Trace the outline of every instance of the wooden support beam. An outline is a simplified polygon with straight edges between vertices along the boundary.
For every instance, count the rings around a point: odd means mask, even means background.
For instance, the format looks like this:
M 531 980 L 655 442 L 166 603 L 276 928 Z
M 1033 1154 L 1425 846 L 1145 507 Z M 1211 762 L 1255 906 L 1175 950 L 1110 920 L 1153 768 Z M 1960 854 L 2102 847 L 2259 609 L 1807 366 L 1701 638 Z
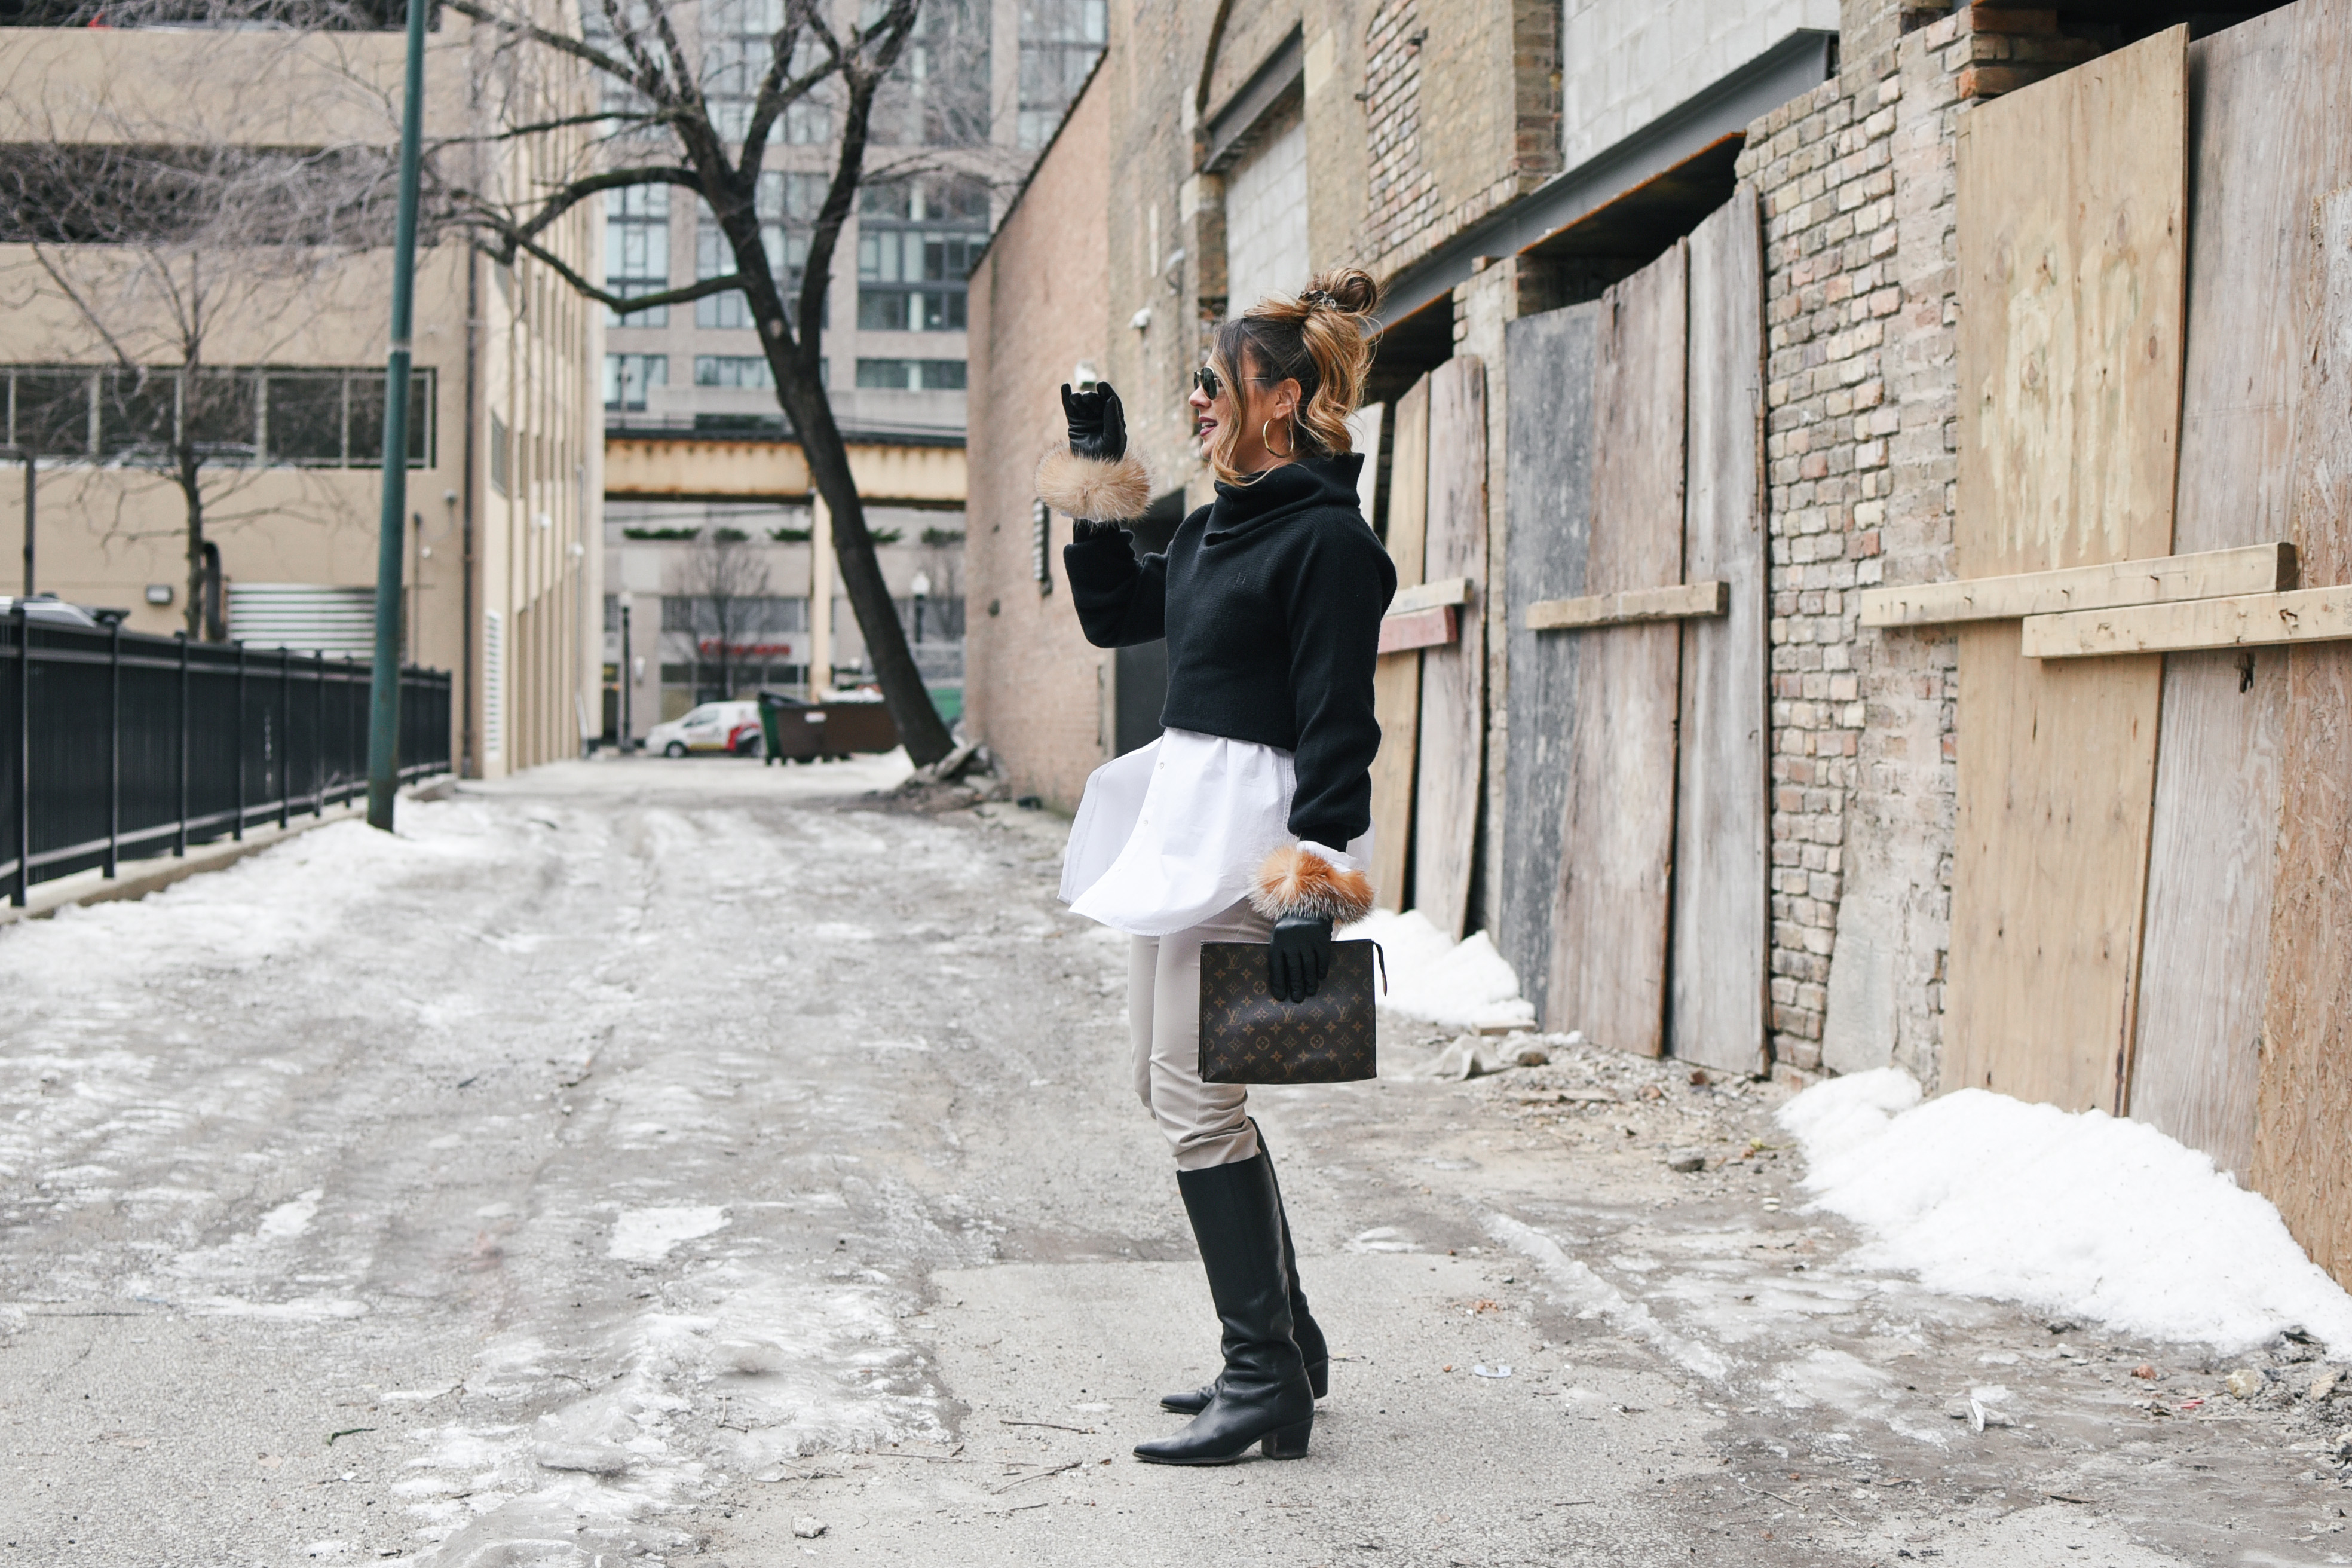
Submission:
M 1452 645 L 1459 638 L 1458 607 L 1447 604 L 1399 616 L 1392 613 L 1382 618 L 1377 653 L 1384 655 Z
M 2293 544 L 2279 542 L 2209 552 L 2114 562 L 2042 572 L 1863 590 L 1859 620 L 1864 626 L 1917 626 L 2020 618 L 2116 606 L 2162 604 L 2290 589 L 2296 584 L 2296 560 Z
M 1454 577 L 1399 588 L 1385 615 L 1391 617 L 1412 616 L 1440 606 L 1459 606 L 1468 603 L 1471 580 L 1465 577 Z
M 1728 612 L 1728 583 L 1716 580 L 1540 602 L 1528 605 L 1523 624 L 1533 631 L 1583 629 L 1723 616 Z
M 2352 640 L 2352 586 L 2340 585 L 2028 617 L 2022 622 L 2022 653 L 2031 658 L 2052 658 Z

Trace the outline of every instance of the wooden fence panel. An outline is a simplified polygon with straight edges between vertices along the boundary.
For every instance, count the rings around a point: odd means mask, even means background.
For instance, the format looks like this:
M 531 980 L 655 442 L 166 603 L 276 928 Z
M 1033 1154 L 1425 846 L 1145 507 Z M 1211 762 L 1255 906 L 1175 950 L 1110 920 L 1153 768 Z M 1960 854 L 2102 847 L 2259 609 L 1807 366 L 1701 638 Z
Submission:
M 1769 972 L 1769 744 L 1766 552 L 1761 440 L 1763 331 L 1760 218 L 1753 188 L 1743 185 L 1690 237 L 1687 472 L 1684 573 L 1689 583 L 1716 578 L 1727 584 L 1726 615 L 1683 623 L 1669 1037 L 1674 1054 L 1725 1071 L 1753 1074 L 1765 1065 Z
M 2283 738 L 2283 796 L 2273 893 L 2252 1184 L 2276 1205 L 2293 1234 L 2324 1268 L 2352 1288 L 2352 643 L 2290 649 L 2288 713 Z M 2352 191 L 2338 191 L 2318 204 L 2315 243 L 2305 243 L 2307 351 L 2295 439 L 2292 523 L 2308 583 L 2352 583 L 2352 470 L 2343 459 L 2352 448 Z
M 1405 907 L 1413 825 L 1413 795 L 1421 698 L 1421 651 L 1407 650 L 1381 657 L 1375 672 L 1375 712 L 1382 737 L 1371 771 L 1374 858 L 1372 875 L 1377 907 L 1397 912 Z M 1427 498 L 1429 382 L 1424 375 L 1399 400 L 1392 439 L 1386 543 L 1396 570 L 1400 592 L 1423 581 Z
M 2305 265 L 2314 200 L 2352 183 L 2352 144 L 2341 135 L 2336 97 L 2352 70 L 2352 35 L 2344 6 L 2312 0 L 2230 27 L 2189 47 L 2189 127 L 2192 165 L 2186 355 L 2174 548 L 2200 552 L 2289 539 L 2292 460 L 2304 355 Z M 2278 650 L 2172 653 L 2166 662 L 2137 1026 L 2129 1094 L 2131 1114 L 2210 1154 L 2221 1167 L 2246 1175 L 2252 1155 L 2290 659 Z
M 1958 128 L 1959 486 L 1954 558 L 1958 576 L 1975 577 L 2162 554 L 2170 551 L 2180 391 L 2186 209 L 2186 27 L 2175 28 L 1973 110 Z M 1981 624 L 1960 631 L 1957 829 L 1944 1087 L 1979 1086 L 2072 1109 L 2121 1110 L 2134 1016 L 2162 676 L 2160 656 L 2035 665 L 2021 657 L 2017 626 Z
M 1413 906 L 1455 941 L 1464 936 L 1477 835 L 1484 746 L 1485 607 L 1486 517 L 1486 441 L 1482 363 L 1474 356 L 1456 356 L 1429 374 L 1428 505 L 1424 578 L 1468 577 L 1474 599 L 1462 612 L 1458 642 L 1422 652 L 1422 706 L 1414 820 Z
M 1573 715 L 1546 1018 L 1553 1028 L 1580 1028 L 1600 1045 L 1654 1056 L 1663 1050 L 1675 790 L 1680 627 L 1654 623 L 1580 633 L 1579 686 L 1607 699 L 1580 704 Z M 1599 321 L 1591 518 L 1584 590 L 1591 595 L 1682 582 L 1688 261 L 1687 246 L 1679 240 L 1672 250 L 1604 294 Z
M 1542 599 L 1577 595 L 1583 591 L 1591 501 L 1595 338 L 1601 307 L 1596 301 L 1522 318 L 1506 326 L 1506 353 L 1511 395 L 1507 416 L 1507 530 L 1504 579 L 1509 614 L 1507 669 L 1512 721 L 1507 731 L 1500 912 L 1496 940 L 1540 1018 L 1545 1016 L 1551 964 L 1551 921 L 1561 861 L 1560 834 L 1581 635 L 1539 635 L 1524 626 L 1525 607 Z

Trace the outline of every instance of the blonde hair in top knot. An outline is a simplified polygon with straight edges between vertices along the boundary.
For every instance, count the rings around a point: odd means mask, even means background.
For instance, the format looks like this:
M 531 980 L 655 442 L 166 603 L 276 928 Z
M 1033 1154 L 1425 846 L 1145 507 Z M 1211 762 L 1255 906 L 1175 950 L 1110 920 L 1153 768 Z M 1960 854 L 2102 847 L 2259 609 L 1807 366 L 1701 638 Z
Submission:
M 1246 405 L 1240 389 L 1252 382 L 1268 386 L 1293 378 L 1301 385 L 1300 405 L 1293 424 L 1293 450 L 1328 458 L 1353 450 L 1347 421 L 1360 405 L 1380 325 L 1371 314 L 1379 301 L 1379 288 L 1369 273 L 1351 267 L 1319 274 L 1296 298 L 1267 297 L 1216 328 L 1209 362 L 1233 393 L 1236 416 Z M 1217 478 L 1229 483 L 1248 479 L 1232 466 L 1232 454 L 1244 428 L 1239 416 L 1222 422 L 1207 455 Z

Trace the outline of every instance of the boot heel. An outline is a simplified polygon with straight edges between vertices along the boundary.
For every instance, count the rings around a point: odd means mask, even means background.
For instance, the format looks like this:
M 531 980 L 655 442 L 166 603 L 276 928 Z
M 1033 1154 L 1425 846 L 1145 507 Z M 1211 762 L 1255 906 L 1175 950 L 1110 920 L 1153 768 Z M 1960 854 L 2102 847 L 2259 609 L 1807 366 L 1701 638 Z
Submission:
M 1262 1444 L 1262 1452 L 1267 1459 L 1294 1459 L 1307 1457 L 1312 1423 L 1310 1419 L 1267 1434 Z

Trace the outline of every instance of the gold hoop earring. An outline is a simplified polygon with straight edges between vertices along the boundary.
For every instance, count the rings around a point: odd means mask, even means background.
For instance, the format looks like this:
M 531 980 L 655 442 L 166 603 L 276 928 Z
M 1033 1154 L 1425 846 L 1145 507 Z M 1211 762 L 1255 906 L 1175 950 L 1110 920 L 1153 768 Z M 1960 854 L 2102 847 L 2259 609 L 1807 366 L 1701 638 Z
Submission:
M 1271 422 L 1270 418 L 1262 422 L 1261 432 L 1261 443 L 1270 455 L 1286 458 L 1295 454 L 1297 445 L 1295 435 L 1290 448 L 1278 452 L 1272 448 L 1268 433 Z

